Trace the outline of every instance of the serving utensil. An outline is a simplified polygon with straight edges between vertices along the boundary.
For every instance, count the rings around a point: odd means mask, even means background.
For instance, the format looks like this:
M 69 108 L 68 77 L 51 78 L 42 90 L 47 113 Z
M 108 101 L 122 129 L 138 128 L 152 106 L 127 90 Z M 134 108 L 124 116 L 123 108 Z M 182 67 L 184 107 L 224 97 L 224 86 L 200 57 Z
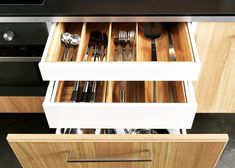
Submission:
M 155 22 L 146 22 L 148 23 L 144 23 L 144 36 L 149 39 L 151 40 L 151 53 L 152 61 L 157 61 L 157 53 L 155 41 L 158 38 L 160 38 L 162 34 L 162 30 L 161 23 Z
M 172 61 L 176 61 L 176 54 L 173 41 L 172 39 L 171 30 L 172 25 L 170 23 L 166 23 L 165 26 L 166 32 L 167 30 L 169 45 L 169 60 Z
M 152 61 L 157 61 L 157 53 L 155 41 L 156 39 L 161 37 L 162 33 L 162 30 L 161 23 L 155 22 L 147 22 L 149 23 L 144 23 L 144 36 L 149 39 L 151 40 L 151 57 Z M 153 85 L 153 102 L 156 102 L 157 101 L 156 92 L 156 84 L 157 84 L 154 80 Z

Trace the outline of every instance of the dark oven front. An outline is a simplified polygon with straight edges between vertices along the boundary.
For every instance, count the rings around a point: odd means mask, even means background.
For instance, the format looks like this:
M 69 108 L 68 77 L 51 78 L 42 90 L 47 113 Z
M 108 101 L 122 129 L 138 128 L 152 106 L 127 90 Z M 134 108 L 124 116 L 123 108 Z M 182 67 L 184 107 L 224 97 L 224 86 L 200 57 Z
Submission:
M 44 96 L 45 94 L 48 83 L 43 81 L 39 70 L 38 64 L 41 58 L 44 49 L 48 34 L 47 27 L 46 23 L 0 23 L 0 31 L 1 35 L 0 40 L 0 96 Z

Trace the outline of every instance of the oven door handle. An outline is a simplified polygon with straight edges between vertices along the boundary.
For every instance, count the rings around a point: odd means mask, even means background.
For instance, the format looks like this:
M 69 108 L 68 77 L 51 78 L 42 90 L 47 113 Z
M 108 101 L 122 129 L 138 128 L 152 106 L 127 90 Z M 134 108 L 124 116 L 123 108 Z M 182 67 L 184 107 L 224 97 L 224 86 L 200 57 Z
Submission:
M 0 62 L 40 62 L 41 58 L 42 57 L 1 57 L 0 55 Z

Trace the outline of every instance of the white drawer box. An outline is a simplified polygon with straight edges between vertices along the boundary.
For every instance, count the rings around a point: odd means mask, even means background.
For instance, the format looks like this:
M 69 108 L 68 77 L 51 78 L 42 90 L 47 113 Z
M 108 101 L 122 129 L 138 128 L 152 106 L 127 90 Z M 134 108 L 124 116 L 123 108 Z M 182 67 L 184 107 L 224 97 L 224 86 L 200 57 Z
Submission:
M 163 90 L 157 94 L 158 99 L 163 99 L 157 103 L 151 103 L 152 92 L 151 87 L 147 81 L 139 85 L 145 89 L 138 88 L 139 92 L 137 93 L 138 101 L 132 103 L 128 100 L 132 99 L 128 97 L 128 90 L 127 93 L 127 103 L 122 103 L 118 102 L 118 93 L 117 95 L 113 83 L 115 82 L 108 82 L 108 85 L 104 83 L 97 88 L 101 91 L 98 93 L 97 102 L 93 103 L 78 103 L 80 102 L 73 103 L 69 101 L 71 95 L 72 87 L 70 84 L 61 84 L 61 82 L 57 82 L 51 81 L 48 88 L 45 100 L 43 104 L 44 109 L 50 128 L 147 128 L 180 129 L 178 128 L 190 129 L 192 125 L 197 107 L 191 82 L 173 82 L 174 88 L 172 92 L 173 96 L 177 102 L 170 102 L 170 100 L 164 100 L 167 90 L 160 82 L 157 86 Z M 133 96 L 130 91 L 129 97 Z
M 64 80 L 68 81 L 79 80 L 124 80 L 128 81 L 147 80 L 162 80 L 166 81 L 173 80 L 197 80 L 200 70 L 200 63 L 193 35 L 192 28 L 190 23 L 175 23 L 171 30 L 171 34 L 176 54 L 176 61 L 171 61 L 167 58 L 169 57 L 168 36 L 165 30 L 163 28 L 163 33 L 160 39 L 156 40 L 158 57 L 158 61 L 151 61 L 151 41 L 144 37 L 143 28 L 143 23 L 138 23 L 132 22 L 134 23 L 53 23 L 48 39 L 42 59 L 39 65 L 43 80 Z M 113 35 L 121 29 L 128 30 L 136 30 L 134 61 L 128 61 L 124 62 L 114 61 L 114 48 L 115 48 Z M 82 62 L 88 45 L 90 31 L 98 30 L 106 33 L 108 37 L 107 56 L 105 62 Z M 65 62 L 61 60 L 64 47 L 61 44 L 61 34 L 67 31 L 81 35 L 81 42 L 76 53 L 76 61 Z

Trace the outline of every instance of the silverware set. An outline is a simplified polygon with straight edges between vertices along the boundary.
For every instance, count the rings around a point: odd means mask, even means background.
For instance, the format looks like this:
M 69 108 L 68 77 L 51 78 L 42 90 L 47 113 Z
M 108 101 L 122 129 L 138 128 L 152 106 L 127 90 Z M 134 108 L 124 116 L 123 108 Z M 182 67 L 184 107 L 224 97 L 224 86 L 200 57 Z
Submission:
M 91 47 L 93 47 L 92 57 L 91 61 L 104 61 L 106 56 L 106 50 L 108 42 L 108 39 L 106 33 L 102 33 L 98 31 L 94 31 L 96 32 L 91 32 L 87 49 L 83 61 L 88 61 L 88 58 Z M 61 39 L 61 40 L 64 45 L 64 49 L 63 56 L 62 55 L 63 60 L 68 60 L 67 55 L 67 51 L 70 46 L 73 46 L 73 50 L 71 58 L 73 60 L 75 59 L 74 54 L 75 56 L 75 50 L 77 46 L 78 46 L 80 42 L 80 38 L 79 36 L 75 34 L 71 34 L 66 32 L 67 33 L 62 34 Z M 79 99 L 80 103 L 84 102 L 88 102 L 93 103 L 96 101 L 96 97 L 97 81 L 89 82 L 91 81 L 85 81 L 83 86 L 81 95 Z M 71 102 L 75 103 L 78 102 L 79 90 L 80 82 L 75 80 L 74 85 L 74 86 L 71 97 Z M 80 133 L 83 131 L 81 129 L 73 128 L 63 128 L 59 131 L 64 134 L 75 134 Z M 103 51 L 101 56 L 101 51 L 103 47 Z
M 114 40 L 115 50 L 114 57 L 114 61 L 133 61 L 133 53 L 134 49 L 133 49 L 135 45 L 135 31 L 133 30 L 128 31 L 124 30 L 120 30 L 119 32 L 114 34 Z M 129 45 L 128 57 L 127 58 L 126 46 Z
M 133 30 L 128 31 L 124 30 L 119 30 L 119 32 L 114 34 L 114 43 L 115 47 L 114 54 L 114 61 L 133 61 L 133 54 L 134 48 L 133 50 L 135 43 L 135 31 Z M 125 93 L 126 84 L 125 81 L 121 81 L 120 84 L 120 102 L 125 102 L 126 98 Z M 128 57 L 127 58 L 126 46 L 129 45 Z
M 70 33 L 66 32 L 61 35 L 61 43 L 64 47 L 62 58 L 62 61 L 75 61 L 75 53 L 76 49 L 79 45 L 81 40 L 80 36 L 77 34 L 72 34 Z M 69 59 L 68 53 L 68 50 L 72 47 L 73 48 L 72 55 Z

